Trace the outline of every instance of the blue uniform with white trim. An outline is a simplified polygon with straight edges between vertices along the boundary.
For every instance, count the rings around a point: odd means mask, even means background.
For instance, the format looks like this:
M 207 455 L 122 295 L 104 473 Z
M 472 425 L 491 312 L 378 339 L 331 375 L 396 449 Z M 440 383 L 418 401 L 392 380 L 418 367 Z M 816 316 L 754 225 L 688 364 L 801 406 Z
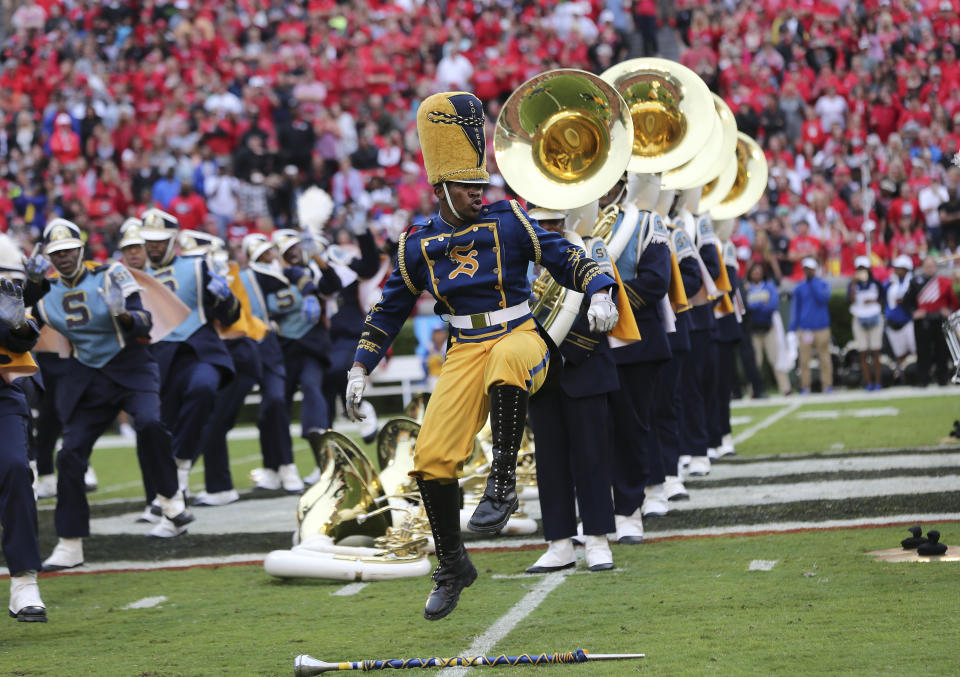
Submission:
M 309 431 L 328 429 L 331 424 L 328 405 L 323 394 L 324 372 L 329 366 L 330 339 L 322 313 L 319 319 L 312 321 L 304 314 L 304 298 L 311 296 L 321 299 L 321 294 L 333 294 L 341 288 L 340 279 L 329 269 L 322 270 L 314 266 L 303 267 L 287 266 L 282 274 L 289 283 L 285 286 L 266 281 L 269 286 L 263 288 L 270 318 L 277 326 L 286 372 L 285 395 L 288 408 L 292 406 L 294 395 L 299 387 L 303 396 L 301 407 L 301 436 L 307 439 Z
M 167 265 L 150 267 L 149 273 L 173 291 L 190 309 L 190 315 L 165 338 L 151 347 L 159 365 L 163 419 L 173 432 L 173 448 L 176 459 L 195 461 L 202 450 L 198 448 L 204 427 L 214 406 L 216 393 L 233 378 L 235 372 L 233 360 L 213 325 L 214 318 L 224 326 L 232 325 L 240 316 L 240 303 L 231 293 L 222 302 L 206 289 L 211 277 L 205 260 L 201 257 L 176 256 Z
M 617 366 L 606 336 L 590 332 L 587 316 L 589 299 L 582 300 L 579 314 L 559 348 L 564 360 L 564 369 L 556 386 L 544 388 L 529 403 L 530 422 L 536 441 L 536 467 L 545 541 L 573 537 L 577 531 L 577 514 L 582 521 L 584 535 L 608 534 L 615 529 L 613 505 L 610 491 L 612 471 L 609 444 L 596 444 L 609 436 L 609 396 L 619 388 Z M 613 277 L 613 265 L 602 239 L 592 238 L 585 241 L 587 253 L 607 275 Z
M 651 424 L 651 416 L 657 376 L 663 365 L 672 355 L 663 322 L 661 300 L 668 294 L 671 275 L 671 263 L 668 233 L 661 217 L 654 212 L 642 211 L 634 232 L 618 262 L 625 293 L 635 317 L 641 340 L 625 346 L 614 348 L 621 388 L 611 399 L 614 428 L 614 461 L 613 494 L 616 515 L 630 516 L 642 505 L 644 484 L 656 484 L 663 481 L 664 472 L 659 451 Z M 621 214 L 616 227 L 623 223 Z
M 83 271 L 72 281 L 59 278 L 51 282 L 47 292 L 36 304 L 40 318 L 66 337 L 73 345 L 73 355 L 68 360 L 56 391 L 56 402 L 63 421 L 63 446 L 57 457 L 57 502 L 55 524 L 58 536 L 66 539 L 89 536 L 89 511 L 83 477 L 96 441 L 114 421 L 121 410 L 130 413 L 137 435 L 137 451 L 148 499 L 157 493 L 170 498 L 177 493 L 176 469 L 171 452 L 171 436 L 160 415 L 160 382 L 158 366 L 148 347 L 152 318 L 142 305 L 137 291 L 131 291 L 125 298 L 125 309 L 133 324 L 127 330 L 113 317 L 98 290 L 106 287 L 107 277 L 133 285 L 132 278 L 127 270 L 117 263 Z

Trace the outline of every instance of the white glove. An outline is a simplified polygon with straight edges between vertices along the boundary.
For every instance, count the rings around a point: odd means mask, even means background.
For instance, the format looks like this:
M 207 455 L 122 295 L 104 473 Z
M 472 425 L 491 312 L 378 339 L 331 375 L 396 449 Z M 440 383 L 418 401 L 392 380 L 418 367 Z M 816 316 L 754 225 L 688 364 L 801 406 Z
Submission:
M 606 333 L 612 330 L 616 325 L 619 319 L 619 314 L 617 310 L 616 305 L 608 293 L 604 292 L 593 293 L 587 315 L 590 329 L 594 333 Z
M 3 277 L 0 281 L 0 319 L 11 328 L 15 330 L 23 327 L 26 323 L 26 314 L 23 299 L 22 290 L 19 285 Z
M 206 289 L 219 301 L 223 301 L 229 297 L 231 294 L 228 281 L 211 270 L 209 272 L 210 278 L 210 282 L 206 285 Z
M 38 243 L 35 247 L 29 259 L 26 260 L 24 266 L 27 277 L 30 281 L 36 284 L 42 283 L 48 270 L 51 266 L 50 262 L 45 258 L 41 252 L 41 247 Z
M 348 372 L 348 382 L 345 395 L 346 411 L 349 419 L 353 421 L 362 421 L 366 416 L 360 413 L 359 408 L 362 400 L 366 382 L 366 373 L 364 368 L 358 365 L 351 368 Z
M 111 280 L 106 286 L 106 290 L 99 288 L 98 292 L 106 304 L 112 317 L 117 317 L 126 312 L 125 303 L 125 299 L 122 288 Z

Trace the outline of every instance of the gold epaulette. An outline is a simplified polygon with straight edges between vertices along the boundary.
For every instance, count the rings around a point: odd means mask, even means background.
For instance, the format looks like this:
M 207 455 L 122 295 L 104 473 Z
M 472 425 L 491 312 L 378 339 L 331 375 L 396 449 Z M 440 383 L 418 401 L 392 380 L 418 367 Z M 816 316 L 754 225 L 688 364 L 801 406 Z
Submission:
M 541 261 L 541 250 L 539 240 L 533 227 L 520 208 L 516 200 L 510 200 L 511 207 L 515 215 L 525 228 L 532 242 L 534 250 L 534 264 L 539 265 Z
M 403 281 L 410 292 L 415 296 L 420 296 L 421 292 L 416 287 L 413 283 L 407 270 L 405 259 L 405 251 L 407 235 L 406 230 L 399 235 L 398 244 L 398 265 Z

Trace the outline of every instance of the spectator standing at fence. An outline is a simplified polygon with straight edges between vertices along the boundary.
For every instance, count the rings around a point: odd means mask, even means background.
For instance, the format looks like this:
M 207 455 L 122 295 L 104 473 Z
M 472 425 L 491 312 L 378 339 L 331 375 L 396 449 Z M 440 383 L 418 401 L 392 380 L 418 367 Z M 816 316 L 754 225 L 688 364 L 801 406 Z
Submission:
M 904 298 L 909 288 L 912 277 L 913 262 L 909 256 L 902 255 L 893 260 L 893 272 L 885 285 L 882 300 L 884 310 L 885 332 L 896 362 L 895 379 L 899 377 L 905 357 L 916 353 L 916 345 L 912 315 L 904 305 Z
M 765 355 L 774 374 L 779 392 L 783 395 L 789 394 L 791 390 L 788 374 L 778 369 L 781 348 L 784 341 L 782 324 L 773 317 L 779 313 L 779 294 L 776 284 L 765 276 L 763 263 L 755 262 L 750 266 L 744 286 L 744 298 L 750 321 L 750 337 L 758 369 L 762 369 L 763 361 Z M 757 397 L 759 393 L 755 392 L 753 396 Z
M 911 312 L 913 318 L 917 355 L 917 385 L 922 386 L 929 384 L 931 367 L 934 368 L 936 381 L 941 385 L 945 385 L 949 380 L 948 365 L 948 353 L 941 327 L 943 320 L 953 311 L 958 309 L 958 301 L 949 279 L 938 275 L 937 264 L 933 257 L 928 256 L 923 259 L 921 272 L 912 279 L 903 302 L 904 308 Z
M 809 257 L 802 260 L 802 269 L 806 280 L 799 283 L 794 290 L 791 308 L 790 331 L 797 332 L 799 340 L 799 350 L 801 394 L 809 393 L 811 385 L 810 360 L 815 349 L 819 357 L 821 382 L 824 393 L 833 391 L 831 354 L 830 321 L 828 306 L 831 290 L 829 283 L 817 276 L 818 266 L 816 259 Z
M 848 288 L 848 297 L 852 319 L 852 328 L 855 347 L 859 353 L 860 364 L 866 391 L 882 389 L 881 376 L 880 352 L 883 340 L 883 315 L 880 301 L 882 292 L 881 287 L 872 272 L 869 258 L 865 256 L 858 256 L 855 261 L 856 270 Z

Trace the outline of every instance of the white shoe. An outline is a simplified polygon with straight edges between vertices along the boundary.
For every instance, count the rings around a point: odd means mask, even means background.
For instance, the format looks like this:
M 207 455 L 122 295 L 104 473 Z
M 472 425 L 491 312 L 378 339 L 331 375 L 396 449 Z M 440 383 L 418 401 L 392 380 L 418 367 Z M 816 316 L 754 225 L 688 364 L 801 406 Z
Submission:
M 359 413 L 365 417 L 361 422 L 359 430 L 364 442 L 369 444 L 375 440 L 379 428 L 376 410 L 368 400 L 363 400 L 359 407 Z
M 296 464 L 292 463 L 283 465 L 277 469 L 277 474 L 282 487 L 287 493 L 295 494 L 299 494 L 303 492 L 305 487 L 303 481 L 300 477 Z
M 177 526 L 173 520 L 164 516 L 150 531 L 146 536 L 156 538 L 172 538 L 187 532 L 187 525 Z
M 614 569 L 612 553 L 609 546 L 606 535 L 587 535 L 585 546 L 586 551 L 585 556 L 589 570 L 594 572 Z
M 89 465 L 84 475 L 85 488 L 87 492 L 95 492 L 98 487 L 98 478 L 92 466 Z
M 136 432 L 132 425 L 126 422 L 119 425 L 119 433 L 125 440 L 132 441 L 136 441 Z
M 707 449 L 707 455 L 708 459 L 713 460 L 718 459 L 719 455 L 717 448 L 712 447 Z
M 691 460 L 688 472 L 690 476 L 705 476 L 709 474 L 710 470 L 710 459 L 706 456 L 694 456 Z
M 317 483 L 320 479 L 322 475 L 322 470 L 318 467 L 309 474 L 303 478 L 303 481 L 306 486 L 310 486 Z
M 251 478 L 254 483 L 254 489 L 266 490 L 273 491 L 281 489 L 282 485 L 278 471 L 265 468 L 259 468 L 251 471 Z
M 189 476 L 193 463 L 188 459 L 180 459 L 176 459 L 178 484 L 178 488 L 185 496 L 189 491 Z
M 37 581 L 37 571 L 27 571 L 11 577 L 9 612 L 10 617 L 22 622 L 47 622 L 45 606 L 40 596 Z
M 677 476 L 671 476 L 667 475 L 664 484 L 664 492 L 668 501 L 689 500 L 689 496 L 681 479 Z
M 692 458 L 692 456 L 688 455 L 680 455 L 678 459 L 678 470 L 677 474 L 681 479 L 685 479 L 688 474 L 688 468 Z
M 616 533 L 618 543 L 622 545 L 634 545 L 643 543 L 643 527 L 641 514 L 639 509 L 629 516 L 615 515 Z
M 42 571 L 47 572 L 74 568 L 82 565 L 84 562 L 82 543 L 82 538 L 59 538 L 58 542 L 50 556 L 42 563 Z
M 641 507 L 641 513 L 642 517 L 661 517 L 667 515 L 669 508 L 663 482 L 660 484 L 648 486 L 644 488 L 645 498 Z
M 536 574 L 537 573 L 548 573 L 574 567 L 576 563 L 574 552 L 574 547 L 572 539 L 569 538 L 565 539 L 560 539 L 549 542 L 547 551 L 536 561 L 534 565 L 526 569 L 526 573 Z
M 211 493 L 205 491 L 198 494 L 193 500 L 193 505 L 198 506 L 220 506 L 229 504 L 239 500 L 239 493 L 234 489 Z
M 575 535 L 571 538 L 575 546 L 581 546 L 585 545 L 585 537 L 583 531 L 583 527 L 582 522 L 577 522 L 577 531 Z
M 155 524 L 160 521 L 162 514 L 159 505 L 155 498 L 152 503 L 145 508 L 143 513 L 136 519 L 136 522 L 141 523 L 150 523 Z
M 39 499 L 56 497 L 57 493 L 57 478 L 55 474 L 39 475 L 37 483 L 37 496 Z
M 721 445 L 718 450 L 718 457 L 721 458 L 730 455 L 735 455 L 736 453 L 735 447 L 732 439 L 732 435 L 729 433 L 722 436 Z

